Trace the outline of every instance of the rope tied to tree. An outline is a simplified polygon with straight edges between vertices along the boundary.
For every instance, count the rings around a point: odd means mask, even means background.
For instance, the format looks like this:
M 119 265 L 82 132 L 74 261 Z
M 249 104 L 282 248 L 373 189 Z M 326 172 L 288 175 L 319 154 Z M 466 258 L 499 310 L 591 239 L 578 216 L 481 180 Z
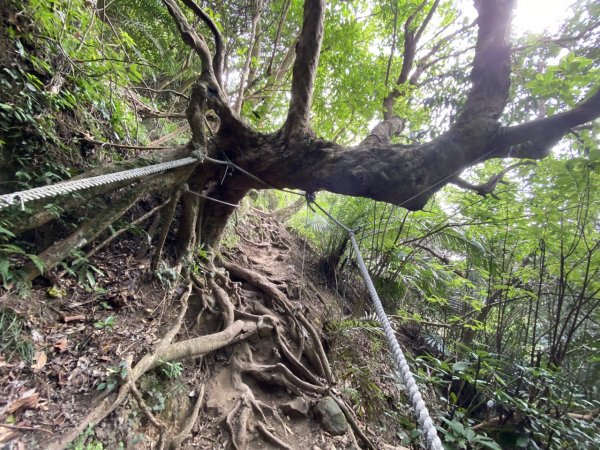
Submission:
M 312 204 L 329 218 L 329 219 L 348 233 L 353 247 L 360 272 L 365 282 L 374 306 L 377 317 L 382 326 L 389 346 L 392 352 L 394 364 L 409 394 L 413 408 L 416 414 L 419 425 L 425 436 L 428 448 L 431 450 L 443 450 L 444 448 L 438 435 L 437 430 L 431 418 L 408 363 L 400 346 L 390 322 L 385 311 L 363 259 L 356 240 L 354 231 L 336 219 L 328 212 L 315 202 L 315 193 L 306 193 L 306 199 L 312 210 Z

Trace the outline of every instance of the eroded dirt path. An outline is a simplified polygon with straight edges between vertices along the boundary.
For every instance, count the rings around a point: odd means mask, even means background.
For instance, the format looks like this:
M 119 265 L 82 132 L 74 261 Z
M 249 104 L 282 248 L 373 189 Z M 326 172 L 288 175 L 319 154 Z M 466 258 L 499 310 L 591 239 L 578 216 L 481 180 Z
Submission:
M 324 367 L 321 330 L 323 323 L 337 314 L 335 298 L 313 280 L 310 265 L 310 248 L 289 233 L 282 225 L 267 217 L 254 217 L 236 230 L 239 237 L 238 245 L 224 253 L 223 263 L 232 265 L 230 269 L 217 268 L 214 277 L 203 268 L 198 268 L 198 286 L 189 298 L 187 311 L 176 341 L 215 333 L 224 328 L 227 318 L 215 297 L 214 282 L 227 293 L 235 311 L 235 318 L 270 323 L 248 339 L 199 357 L 161 366 L 144 374 L 136 384 L 146 411 L 130 396 L 93 428 L 87 428 L 74 443 L 115 448 L 147 449 L 159 439 L 159 431 L 152 423 L 152 417 L 173 434 L 190 418 L 196 404 L 201 405 L 198 415 L 180 448 L 248 448 L 252 449 L 285 448 L 331 449 L 356 448 L 356 439 L 350 430 L 342 436 L 332 436 L 313 415 L 315 404 L 326 394 L 330 367 Z M 150 353 L 175 321 L 179 310 L 177 301 L 184 289 L 169 278 L 169 270 L 163 270 L 155 280 L 147 276 L 149 261 L 134 258 L 136 241 L 120 241 L 91 260 L 96 291 L 86 290 L 73 278 L 52 279 L 47 285 L 37 285 L 26 299 L 4 295 L 2 302 L 23 317 L 35 356 L 30 364 L 3 355 L 0 361 L 0 413 L 2 422 L 10 425 L 0 428 L 0 443 L 7 449 L 42 448 L 79 423 L 108 393 L 123 384 L 127 365 Z

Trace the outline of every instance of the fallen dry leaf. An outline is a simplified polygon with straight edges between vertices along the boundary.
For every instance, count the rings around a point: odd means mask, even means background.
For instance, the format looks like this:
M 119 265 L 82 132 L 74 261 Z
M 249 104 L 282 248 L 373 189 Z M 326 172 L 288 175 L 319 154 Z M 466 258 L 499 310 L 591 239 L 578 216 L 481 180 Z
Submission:
M 18 433 L 14 430 L 6 428 L 0 426 L 0 444 L 6 443 L 15 438 L 18 436 Z
M 68 343 L 68 341 L 66 337 L 60 339 L 54 343 L 54 347 L 61 352 L 63 352 L 66 350 Z
M 19 399 L 7 405 L 7 406 L 3 412 L 5 414 L 12 414 L 16 412 L 21 409 L 33 409 L 37 408 L 38 403 L 39 399 L 39 393 L 37 393 L 35 388 L 23 393 Z
M 42 351 L 38 351 L 37 353 L 36 351 L 34 358 L 36 362 L 31 366 L 31 367 L 34 372 L 38 372 L 42 370 L 45 365 L 47 361 L 47 357 L 46 353 Z

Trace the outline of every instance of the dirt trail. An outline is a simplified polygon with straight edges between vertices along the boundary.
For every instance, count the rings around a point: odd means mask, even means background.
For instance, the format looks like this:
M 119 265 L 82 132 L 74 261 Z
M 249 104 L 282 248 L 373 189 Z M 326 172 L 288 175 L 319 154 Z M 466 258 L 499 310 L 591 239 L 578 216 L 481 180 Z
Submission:
M 310 248 L 269 216 L 246 217 L 236 228 L 237 243 L 224 250 L 222 264 L 229 269 L 217 268 L 213 275 L 202 267 L 196 269 L 205 288 L 193 290 L 176 342 L 224 330 L 227 319 L 215 294 L 215 283 L 228 295 L 236 315 L 228 320 L 258 320 L 260 331 L 244 340 L 199 357 L 163 365 L 144 374 L 136 384 L 141 396 L 136 403 L 131 395 L 93 429 L 86 429 L 75 442 L 76 449 L 118 448 L 147 449 L 160 440 L 159 431 L 151 422 L 164 424 L 167 433 L 176 434 L 191 416 L 195 404 L 201 400 L 198 416 L 179 448 L 222 449 L 230 448 L 335 450 L 356 448 L 360 438 L 348 425 L 343 436 L 332 436 L 314 414 L 316 404 L 328 393 L 343 399 L 337 387 L 327 390 L 328 383 L 315 342 L 321 347 L 323 323 L 339 319 L 339 299 L 328 291 L 313 265 Z M 11 427 L 0 427 L 1 449 L 47 448 L 46 444 L 80 423 L 83 417 L 99 404 L 109 389 L 117 389 L 123 382 L 125 361 L 136 362 L 151 351 L 176 320 L 182 288 L 176 288 L 165 268 L 153 280 L 148 276 L 149 259 L 135 260 L 137 240 L 122 240 L 92 259 L 97 284 L 95 291 L 85 289 L 73 278 L 56 279 L 47 285 L 35 287 L 26 300 L 12 296 L 2 297 L 2 306 L 11 308 L 23 317 L 36 355 L 31 365 L 6 357 L 0 358 L 0 423 L 9 423 Z M 368 434 L 378 448 L 390 448 L 381 443 L 382 435 Z M 147 407 L 147 412 L 140 411 L 140 398 Z M 339 386 L 350 387 L 348 379 Z M 364 341 L 349 345 L 366 346 Z M 362 430 L 366 423 L 356 421 Z

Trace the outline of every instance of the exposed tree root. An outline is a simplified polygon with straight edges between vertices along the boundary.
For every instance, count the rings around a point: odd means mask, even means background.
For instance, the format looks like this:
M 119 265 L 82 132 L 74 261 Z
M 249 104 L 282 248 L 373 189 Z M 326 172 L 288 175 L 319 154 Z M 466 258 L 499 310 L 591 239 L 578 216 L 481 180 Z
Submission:
M 245 339 L 249 336 L 255 334 L 258 329 L 258 325 L 254 322 L 247 322 L 239 320 L 234 322 L 231 326 L 220 332 L 174 343 L 163 349 L 156 352 L 156 357 L 148 369 L 154 368 L 165 362 L 191 357 L 201 356 L 224 347 L 232 343 L 241 341 Z
M 102 400 L 102 402 L 97 406 L 76 426 L 69 432 L 60 437 L 58 440 L 50 444 L 49 450 L 62 450 L 68 446 L 89 426 L 93 427 L 101 421 L 119 406 L 127 397 L 131 390 L 131 386 L 158 360 L 158 355 L 163 349 L 167 348 L 179 331 L 188 305 L 187 301 L 191 292 L 191 282 L 181 298 L 182 305 L 178 316 L 172 328 L 167 331 L 157 346 L 154 352 L 145 355 L 128 374 L 126 382 L 121 387 L 116 395 L 112 394 Z
M 173 325 L 164 335 L 154 350 L 142 357 L 129 371 L 125 382 L 116 393 L 108 394 L 79 424 L 48 447 L 53 450 L 64 449 L 89 426 L 95 426 L 123 403 L 131 393 L 143 414 L 159 433 L 158 449 L 175 449 L 189 435 L 197 419 L 204 395 L 203 385 L 193 408 L 178 430 L 171 436 L 168 425 L 154 416 L 135 384 L 147 372 L 166 362 L 204 355 L 232 344 L 241 343 L 234 348 L 231 361 L 232 373 L 232 385 L 239 395 L 234 405 L 223 419 L 230 436 L 232 448 L 240 450 L 250 449 L 252 440 L 256 437 L 282 449 L 292 449 L 283 436 L 291 432 L 275 409 L 256 398 L 250 386 L 243 381 L 242 376 L 249 376 L 261 383 L 279 386 L 299 396 L 307 394 L 315 396 L 332 395 L 349 421 L 352 439 L 355 433 L 370 448 L 375 448 L 358 426 L 350 410 L 345 403 L 330 392 L 333 378 L 328 360 L 320 341 L 319 334 L 311 323 L 277 286 L 260 274 L 228 262 L 222 262 L 222 266 L 233 275 L 255 285 L 273 301 L 273 307 L 280 310 L 285 320 L 274 310 L 263 305 L 260 300 L 241 295 L 241 285 L 230 281 L 227 275 L 215 270 L 211 263 L 207 266 L 209 276 L 203 279 L 193 274 L 181 299 L 180 311 Z M 223 320 L 220 331 L 176 342 L 172 342 L 180 331 L 192 290 L 200 294 L 203 300 L 202 311 L 209 309 Z M 252 336 L 273 340 L 273 361 L 258 363 L 253 360 L 252 347 L 245 341 Z M 301 359 L 304 355 L 313 366 L 310 370 Z M 315 376 L 315 369 L 323 378 Z M 309 345 L 304 344 L 305 336 Z
M 204 384 L 202 384 L 195 404 L 191 413 L 180 429 L 179 432 L 170 438 L 167 443 L 166 448 L 170 450 L 175 450 L 189 435 L 198 417 L 199 411 L 203 403 L 204 396 L 205 390 Z
M 220 264 L 234 275 L 256 286 L 273 299 L 281 306 L 290 318 L 296 317 L 308 333 L 311 339 L 312 347 L 316 353 L 313 355 L 307 351 L 307 356 L 321 375 L 325 377 L 330 385 L 333 381 L 333 377 L 328 359 L 325 354 L 321 341 L 317 332 L 310 322 L 304 316 L 301 312 L 297 311 L 285 295 L 271 282 L 267 278 L 256 272 L 243 268 L 236 264 L 221 260 Z
M 265 439 L 275 445 L 287 450 L 293 450 L 290 446 L 278 438 L 266 428 L 263 422 L 258 422 L 257 427 L 258 431 L 262 434 Z
M 237 348 L 236 355 L 231 359 L 234 370 L 232 374 L 232 383 L 235 389 L 241 393 L 236 403 L 226 416 L 224 420 L 231 437 L 231 442 L 234 449 L 245 450 L 249 448 L 249 432 L 256 430 L 267 441 L 282 448 L 292 450 L 289 445 L 274 435 L 266 426 L 267 419 L 264 412 L 268 412 L 276 421 L 284 433 L 288 434 L 288 429 L 275 409 L 255 398 L 253 391 L 242 379 L 242 373 L 247 371 L 248 366 L 254 366 L 250 349 L 247 344 L 243 344 Z
M 284 365 L 280 363 L 273 365 L 263 365 L 252 363 L 242 368 L 243 372 L 250 374 L 257 379 L 267 383 L 281 386 L 286 388 L 300 396 L 302 390 L 319 394 L 324 394 L 328 391 L 327 387 L 315 385 L 305 382 L 297 377 Z
M 320 380 L 315 377 L 298 358 L 296 358 L 285 341 L 285 339 L 282 334 L 278 329 L 277 331 L 276 338 L 280 349 L 284 356 L 292 366 L 312 384 L 319 387 L 323 386 Z
M 256 242 L 252 241 L 247 238 L 242 234 L 238 233 L 238 235 L 241 239 L 244 242 L 249 245 L 259 248 L 265 248 L 270 246 L 271 244 L 268 242 Z
M 52 444 L 49 448 L 53 450 L 64 449 L 81 433 L 89 426 L 95 426 L 122 403 L 133 390 L 136 382 L 143 374 L 165 362 L 190 357 L 199 356 L 224 347 L 234 342 L 238 342 L 254 334 L 258 329 L 258 323 L 238 320 L 221 332 L 208 335 L 175 343 L 171 343 L 181 328 L 183 318 L 187 310 L 187 300 L 193 288 L 190 282 L 181 300 L 182 306 L 178 317 L 174 325 L 163 337 L 153 352 L 146 355 L 133 367 L 129 373 L 125 384 L 121 386 L 116 397 L 113 393 L 106 398 L 93 410 L 71 431 Z
M 162 225 L 161 230 L 154 254 L 151 261 L 151 270 L 156 272 L 163 248 L 169 230 L 174 217 L 177 205 L 182 192 L 182 188 L 176 188 L 172 195 L 167 208 L 164 221 Z
M 376 450 L 376 448 L 372 442 L 368 438 L 365 433 L 361 430 L 356 421 L 349 407 L 337 396 L 330 392 L 329 395 L 338 405 L 344 414 L 350 425 L 352 429 L 366 445 L 368 449 Z
M 310 382 L 305 382 L 292 373 L 288 367 L 281 363 L 270 365 L 264 365 L 253 363 L 249 349 L 246 363 L 238 360 L 237 364 L 241 372 L 249 374 L 255 378 L 267 383 L 282 386 L 299 395 L 304 391 L 321 395 L 328 394 L 334 399 L 346 417 L 352 430 L 365 444 L 370 449 L 375 449 L 376 447 L 359 427 L 349 407 L 338 397 L 331 392 L 328 387 L 322 384 L 291 351 L 279 326 L 275 322 L 275 337 L 282 354 L 297 372 Z M 221 261 L 222 265 L 232 274 L 256 286 L 283 306 L 286 312 L 295 310 L 287 298 L 276 286 L 265 277 L 257 273 L 232 263 Z M 305 350 L 305 354 L 314 366 L 313 359 L 318 364 L 322 364 L 322 370 L 330 386 L 333 378 L 327 357 L 322 346 L 317 332 L 314 327 L 303 314 L 295 311 L 295 315 L 311 338 L 312 346 Z M 315 349 L 314 358 L 310 358 L 308 349 Z M 266 436 L 267 440 L 275 443 Z
M 131 392 L 144 416 L 148 419 L 153 426 L 157 428 L 160 434 L 159 442 L 157 446 L 158 448 L 163 449 L 165 445 L 165 433 L 167 428 L 165 423 L 156 418 L 144 400 L 135 383 L 130 383 L 129 386 Z
M 208 282 L 211 289 L 221 308 L 224 322 L 224 328 L 229 328 L 233 324 L 234 318 L 234 306 L 231 302 L 225 290 L 220 287 L 212 277 Z

